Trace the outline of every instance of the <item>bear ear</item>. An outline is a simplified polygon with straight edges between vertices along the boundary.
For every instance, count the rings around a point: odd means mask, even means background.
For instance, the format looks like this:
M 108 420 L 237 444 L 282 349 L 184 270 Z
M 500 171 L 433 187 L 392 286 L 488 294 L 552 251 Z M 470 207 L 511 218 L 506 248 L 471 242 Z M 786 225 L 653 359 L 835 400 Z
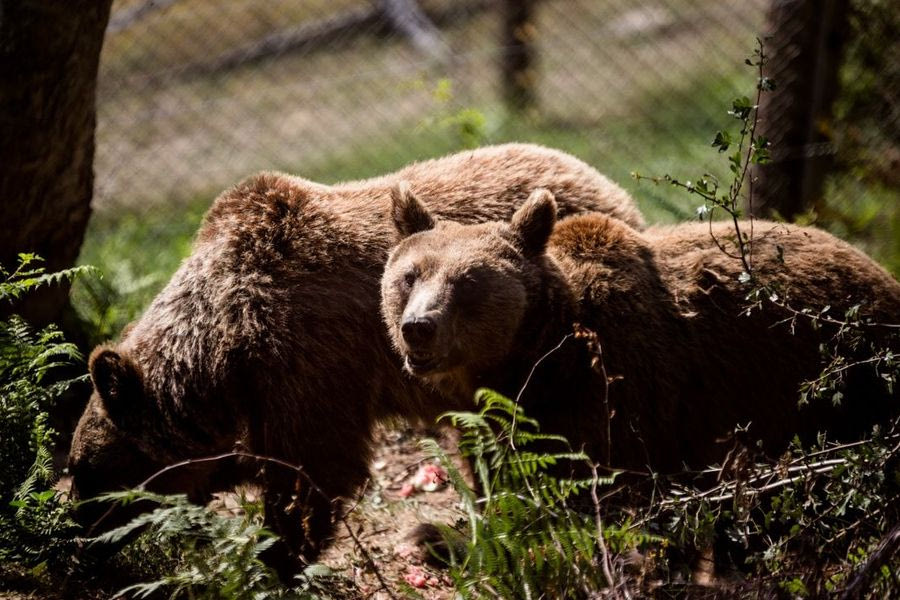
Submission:
M 401 239 L 416 233 L 432 229 L 435 224 L 434 219 L 427 209 L 412 193 L 407 182 L 401 181 L 391 189 L 392 205 L 392 219 Z
M 89 370 L 93 384 L 111 418 L 115 421 L 120 421 L 122 417 L 136 410 L 142 393 L 142 379 L 139 369 L 131 358 L 108 347 L 101 346 L 94 350 L 89 359 Z
M 511 229 L 520 241 L 521 248 L 526 255 L 533 256 L 543 253 L 556 221 L 557 205 L 551 192 L 541 188 L 533 191 L 527 200 L 514 214 L 510 222 Z

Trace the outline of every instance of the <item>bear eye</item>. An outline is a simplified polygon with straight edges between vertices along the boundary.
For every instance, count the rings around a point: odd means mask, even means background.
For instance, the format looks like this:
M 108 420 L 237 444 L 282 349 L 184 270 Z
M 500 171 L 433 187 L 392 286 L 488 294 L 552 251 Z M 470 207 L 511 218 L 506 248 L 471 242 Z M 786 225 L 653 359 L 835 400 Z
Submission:
M 416 271 L 414 269 L 406 272 L 403 278 L 403 286 L 408 289 L 412 287 L 416 281 L 417 275 Z
M 456 284 L 459 289 L 468 293 L 472 293 L 477 291 L 478 286 L 478 282 L 476 278 L 471 275 L 467 274 L 462 276 L 457 280 Z
M 469 305 L 476 302 L 483 294 L 479 280 L 474 276 L 470 274 L 465 274 L 457 279 L 454 283 L 454 294 L 457 301 L 465 305 Z

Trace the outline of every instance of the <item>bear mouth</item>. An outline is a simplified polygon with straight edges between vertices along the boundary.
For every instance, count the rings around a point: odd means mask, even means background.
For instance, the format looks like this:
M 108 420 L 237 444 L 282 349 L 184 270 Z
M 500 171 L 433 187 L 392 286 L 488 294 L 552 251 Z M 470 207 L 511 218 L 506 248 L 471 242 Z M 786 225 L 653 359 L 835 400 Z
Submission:
M 438 357 L 427 355 L 416 356 L 408 353 L 405 358 L 405 367 L 414 375 L 423 375 L 437 370 L 440 365 L 442 357 Z

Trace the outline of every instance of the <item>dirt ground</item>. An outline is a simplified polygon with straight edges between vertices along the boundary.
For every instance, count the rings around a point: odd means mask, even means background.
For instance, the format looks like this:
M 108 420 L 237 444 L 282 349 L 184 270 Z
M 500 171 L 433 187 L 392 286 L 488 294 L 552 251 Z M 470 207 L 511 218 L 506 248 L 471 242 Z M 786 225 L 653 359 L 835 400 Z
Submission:
M 407 429 L 382 429 L 376 434 L 377 448 L 371 468 L 372 476 L 361 501 L 350 509 L 346 520 L 360 544 L 353 540 L 345 525 L 339 527 L 334 545 L 325 552 L 320 561 L 356 583 L 362 596 L 379 600 L 392 597 L 382 587 L 364 552 L 368 555 L 395 596 L 404 597 L 413 589 L 425 599 L 441 600 L 455 597 L 453 587 L 445 574 L 423 563 L 407 537 L 421 523 L 440 523 L 451 524 L 464 516 L 459 506 L 459 497 L 449 485 L 443 484 L 434 491 L 415 490 L 407 498 L 403 497 L 419 470 L 425 465 L 433 462 L 418 444 L 427 435 L 436 439 L 448 454 L 455 452 L 455 440 L 444 432 Z
M 436 464 L 420 446 L 420 439 L 433 437 L 450 456 L 455 454 L 454 438 L 443 431 L 406 428 L 380 428 L 375 436 L 377 446 L 370 469 L 372 477 L 358 498 L 349 502 L 346 514 L 336 533 L 334 543 L 320 558 L 320 563 L 328 567 L 337 575 L 347 579 L 357 590 L 349 596 L 376 600 L 409 597 L 413 595 L 430 600 L 453 599 L 454 591 L 451 582 L 444 573 L 423 563 L 420 553 L 406 538 L 421 523 L 454 523 L 464 515 L 458 506 L 459 497 L 447 483 L 438 483 L 433 491 L 418 490 L 413 484 L 429 464 Z M 32 592 L 24 579 L 17 583 L 0 581 L 0 600 L 48 600 L 58 598 L 61 590 L 46 586 Z M 235 507 L 234 499 L 224 494 L 217 502 L 224 511 Z M 84 598 L 99 599 L 109 595 L 100 589 L 84 590 Z M 56 487 L 61 491 L 67 491 L 71 481 L 66 476 Z M 98 582 L 102 589 L 115 584 Z M 427 467 L 423 472 L 434 472 Z

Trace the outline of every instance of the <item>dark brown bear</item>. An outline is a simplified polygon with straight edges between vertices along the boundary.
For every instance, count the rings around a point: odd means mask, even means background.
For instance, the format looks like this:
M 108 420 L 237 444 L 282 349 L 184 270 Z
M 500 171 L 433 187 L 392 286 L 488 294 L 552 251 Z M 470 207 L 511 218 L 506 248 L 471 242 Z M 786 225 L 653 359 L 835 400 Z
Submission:
M 749 441 L 762 440 L 764 451 L 780 453 L 795 433 L 807 437 L 825 428 L 838 437 L 858 435 L 897 410 L 898 398 L 879 385 L 870 368 L 846 373 L 843 404 L 836 410 L 825 400 L 798 408 L 800 382 L 816 377 L 821 369 L 819 343 L 834 331 L 825 324 L 816 331 L 804 315 L 792 324 L 785 303 L 797 309 L 832 307 L 828 314 L 843 319 L 844 310 L 861 302 L 860 316 L 882 323 L 900 322 L 900 285 L 879 265 L 849 245 L 820 230 L 755 220 L 751 245 L 754 273 L 774 294 L 746 316 L 748 285 L 740 282 L 742 262 L 721 252 L 709 232 L 724 244 L 732 236 L 732 223 L 691 224 L 637 231 L 614 218 L 599 214 L 573 216 L 554 226 L 556 209 L 551 193 L 538 190 L 509 221 L 470 225 L 436 221 L 414 198 L 400 199 L 395 208 L 401 234 L 407 235 L 391 253 L 382 282 L 382 309 L 392 340 L 404 359 L 406 369 L 445 395 L 447 408 L 467 404 L 477 387 L 491 387 L 515 399 L 520 393 L 524 409 L 550 432 L 561 433 L 604 465 L 667 472 L 721 462 L 727 448 L 715 442 L 749 423 Z M 583 343 L 570 338 L 576 321 L 598 334 L 606 373 L 613 383 L 590 367 L 591 356 Z M 887 328 L 873 326 L 870 332 L 883 341 L 891 340 Z
M 266 173 L 250 178 L 217 198 L 202 224 L 192 252 L 142 316 L 116 344 L 96 348 L 89 361 L 95 391 L 75 431 L 69 462 L 77 497 L 91 497 L 102 491 L 136 485 L 167 464 L 239 448 L 302 466 L 315 486 L 292 470 L 267 463 L 261 482 L 265 488 L 266 522 L 284 541 L 271 560 L 286 575 L 298 568 L 297 554 L 313 559 L 332 530 L 333 511 L 367 479 L 373 423 L 387 416 L 429 417 L 441 411 L 440 400 L 427 394 L 402 371 L 379 316 L 379 283 L 387 253 L 396 236 L 390 217 L 392 192 L 399 197 L 406 193 L 397 184 L 405 180 L 438 216 L 469 222 L 507 218 L 537 185 L 557 193 L 561 214 L 592 210 L 609 212 L 639 228 L 643 223 L 629 196 L 622 189 L 573 156 L 533 145 L 514 144 L 480 149 L 413 165 L 389 176 L 328 187 L 284 174 Z M 209 492 L 258 475 L 258 465 L 241 466 L 213 460 L 174 469 L 153 480 L 151 490 L 187 492 L 199 501 Z

